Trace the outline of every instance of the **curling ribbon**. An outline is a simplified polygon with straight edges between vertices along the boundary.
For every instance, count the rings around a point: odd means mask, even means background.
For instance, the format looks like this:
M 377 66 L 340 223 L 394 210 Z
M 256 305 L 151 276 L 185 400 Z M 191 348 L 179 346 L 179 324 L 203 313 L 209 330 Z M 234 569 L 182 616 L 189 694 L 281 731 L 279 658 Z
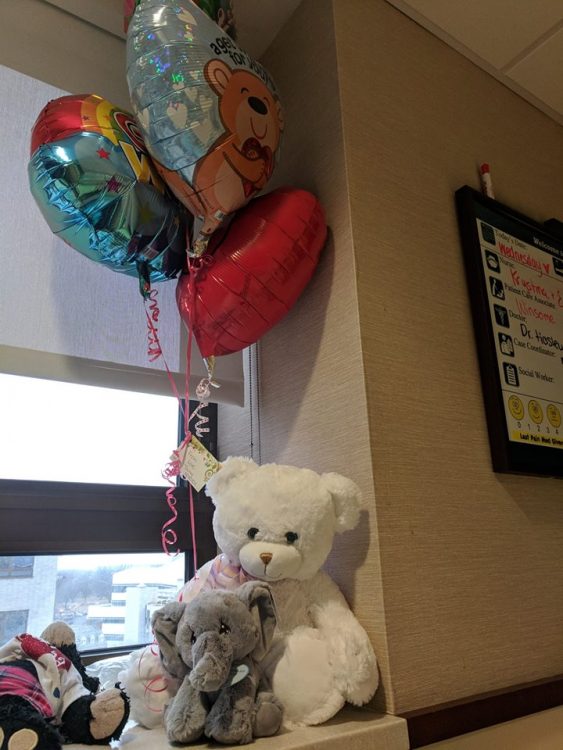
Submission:
M 218 387 L 212 380 L 214 370 L 215 358 L 211 357 L 206 362 L 208 377 L 201 380 L 196 389 L 196 394 L 199 404 L 191 415 L 186 407 L 183 414 L 185 438 L 177 449 L 173 451 L 171 459 L 163 471 L 163 477 L 171 484 L 166 493 L 166 501 L 171 514 L 161 528 L 161 541 L 164 552 L 169 555 L 179 553 L 178 546 L 173 553 L 169 549 L 177 544 L 178 536 L 174 528 L 178 516 L 176 494 L 176 479 L 181 473 L 181 454 L 191 440 L 190 424 L 192 419 L 196 420 L 194 427 L 196 437 L 200 438 L 209 431 L 209 418 L 201 412 L 208 406 L 211 386 Z M 152 350 L 157 357 L 162 355 L 156 324 L 158 320 L 158 308 L 153 305 L 152 291 L 150 292 L 146 303 L 148 308 L 147 312 L 149 344 L 149 358 Z M 189 308 L 195 304 L 198 274 L 202 267 L 212 262 L 212 258 L 205 257 L 188 257 L 188 268 Z M 189 316 L 186 361 L 185 402 L 189 407 L 189 385 L 191 373 L 191 362 L 193 339 L 192 310 L 188 308 Z M 195 510 L 192 484 L 189 484 L 189 509 L 192 543 L 193 567 L 197 578 L 197 547 L 195 527 Z M 176 394 L 175 382 L 173 387 Z M 170 373 L 171 383 L 173 379 Z
M 150 362 L 154 362 L 161 357 L 174 394 L 178 401 L 180 410 L 186 425 L 186 416 L 188 409 L 182 407 L 182 401 L 174 379 L 163 352 L 158 333 L 158 324 L 160 313 L 157 296 L 157 290 L 146 287 L 143 293 L 147 323 L 147 355 Z M 180 461 L 179 450 L 188 442 L 191 436 L 189 432 L 179 449 L 174 451 L 171 460 L 167 465 L 162 473 L 163 478 L 171 485 L 166 492 L 166 502 L 171 514 L 169 518 L 163 525 L 161 529 L 161 542 L 163 550 L 167 555 L 176 555 L 180 553 L 178 547 L 171 553 L 171 548 L 177 545 L 178 538 L 177 533 L 173 527 L 178 517 L 178 512 L 176 506 L 177 502 L 174 492 L 176 487 L 175 478 L 180 472 Z M 186 392 L 186 404 L 189 404 L 189 394 Z M 192 528 L 192 537 L 195 541 Z
M 165 709 L 159 709 L 151 707 L 148 695 L 150 693 L 161 693 L 166 691 L 169 686 L 169 681 L 165 675 L 158 676 L 151 679 L 147 682 L 144 682 L 141 671 L 141 664 L 147 650 L 150 649 L 151 654 L 157 657 L 159 652 L 155 649 L 156 641 L 144 648 L 143 650 L 138 663 L 138 677 L 144 688 L 144 699 L 147 709 L 155 713 L 163 713 Z M 160 687 L 153 687 L 155 686 L 160 684 Z
M 172 456 L 161 474 L 171 486 L 166 491 L 166 503 L 170 509 L 171 515 L 169 519 L 162 524 L 162 528 L 160 534 L 162 544 L 162 548 L 167 555 L 177 555 L 180 551 L 177 546 L 174 552 L 170 552 L 170 547 L 178 543 L 178 535 L 173 527 L 178 517 L 178 512 L 176 509 L 176 477 L 180 476 L 181 460 L 180 453 L 184 447 L 186 447 L 192 438 L 191 433 L 188 433 L 179 447 L 172 451 Z M 192 526 L 192 538 L 194 561 L 194 566 L 196 562 L 195 529 L 193 518 L 193 508 L 192 487 L 190 484 L 190 518 Z
M 174 394 L 178 401 L 183 416 L 185 414 L 176 384 L 163 352 L 158 333 L 157 325 L 160 315 L 156 289 L 150 289 L 144 296 L 145 311 L 147 322 L 147 355 L 150 362 L 154 362 L 161 357 Z

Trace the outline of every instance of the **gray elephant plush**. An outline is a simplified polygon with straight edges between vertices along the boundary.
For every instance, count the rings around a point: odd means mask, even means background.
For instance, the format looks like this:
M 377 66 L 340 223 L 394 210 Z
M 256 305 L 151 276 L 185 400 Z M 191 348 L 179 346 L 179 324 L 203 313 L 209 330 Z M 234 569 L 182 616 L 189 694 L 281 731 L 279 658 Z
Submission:
M 153 614 L 152 624 L 165 670 L 183 682 L 165 712 L 164 721 L 168 739 L 172 742 L 184 744 L 197 740 L 203 735 L 224 744 L 247 744 L 255 737 L 271 736 L 279 730 L 282 720 L 282 706 L 272 693 L 258 691 L 260 676 L 258 664 L 269 648 L 276 625 L 275 608 L 269 586 L 260 580 L 242 584 L 234 593 L 219 590 L 203 592 L 189 603 L 171 602 Z

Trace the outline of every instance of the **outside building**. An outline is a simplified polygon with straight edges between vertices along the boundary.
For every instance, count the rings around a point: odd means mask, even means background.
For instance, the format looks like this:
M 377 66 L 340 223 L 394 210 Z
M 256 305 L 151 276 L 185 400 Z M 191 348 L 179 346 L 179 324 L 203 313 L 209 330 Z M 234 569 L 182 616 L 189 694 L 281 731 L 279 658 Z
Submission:
M 23 632 L 39 635 L 50 622 L 61 619 L 74 629 L 78 648 L 82 651 L 93 649 L 141 644 L 152 641 L 150 622 L 153 611 L 174 597 L 184 578 L 184 555 L 171 559 L 159 553 L 155 554 L 122 555 L 117 565 L 112 555 L 78 556 L 12 556 L 0 557 L 0 644 Z
M 129 568 L 120 571 L 114 574 L 112 580 L 111 603 L 107 605 L 92 605 L 88 607 L 88 620 L 92 623 L 99 622 L 104 645 L 109 647 L 127 644 L 140 644 L 152 641 L 151 618 L 153 611 L 172 599 L 183 582 L 184 577 L 183 556 L 176 565 L 169 565 Z
M 42 557 L 24 556 L 14 557 L 0 557 L 0 643 L 4 643 L 15 635 L 25 631 L 40 634 L 46 625 L 53 620 L 57 574 L 57 557 Z

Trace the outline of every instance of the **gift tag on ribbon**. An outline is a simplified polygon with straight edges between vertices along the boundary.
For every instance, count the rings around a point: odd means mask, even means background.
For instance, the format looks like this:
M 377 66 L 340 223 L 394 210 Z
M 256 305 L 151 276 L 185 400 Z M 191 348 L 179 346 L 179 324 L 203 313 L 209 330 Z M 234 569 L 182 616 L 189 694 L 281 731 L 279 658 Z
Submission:
M 204 487 L 207 482 L 222 466 L 219 462 L 194 435 L 189 442 L 177 450 L 181 464 L 180 471 L 180 476 L 191 484 L 194 489 L 198 492 Z

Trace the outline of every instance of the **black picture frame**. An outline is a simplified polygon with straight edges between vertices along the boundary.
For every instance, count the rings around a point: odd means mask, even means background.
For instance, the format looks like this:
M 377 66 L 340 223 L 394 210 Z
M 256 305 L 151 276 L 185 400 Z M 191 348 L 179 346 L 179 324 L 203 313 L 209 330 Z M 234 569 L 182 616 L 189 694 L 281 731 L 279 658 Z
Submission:
M 490 301 L 492 296 L 497 296 L 494 287 L 496 282 L 501 280 L 500 272 L 492 272 L 486 266 L 494 253 L 487 251 L 487 238 L 483 237 L 483 251 L 479 234 L 482 223 L 533 247 L 540 253 L 546 253 L 551 257 L 554 273 L 559 274 L 555 267 L 560 268 L 563 294 L 563 240 L 547 230 L 545 226 L 498 202 L 481 194 L 470 187 L 465 186 L 456 191 L 455 198 L 481 377 L 493 468 L 495 472 L 563 477 L 563 448 L 551 447 L 554 442 L 563 441 L 563 424 L 558 428 L 546 424 L 545 428 L 535 425 L 537 432 L 515 431 L 521 440 L 510 439 L 504 396 L 513 387 L 515 395 L 523 395 L 521 401 L 527 400 L 528 410 L 534 395 L 524 391 L 518 366 L 510 368 L 510 357 L 499 354 L 501 321 L 509 320 L 508 333 L 516 317 L 507 302 L 503 312 L 502 296 L 499 304 L 501 319 L 492 320 L 497 313 L 494 303 L 492 312 Z M 553 381 L 559 398 L 552 401 L 562 413 L 560 405 L 563 400 L 563 351 L 555 350 L 553 356 L 558 357 L 561 367 L 561 377 Z M 530 440 L 544 440 L 541 430 L 549 430 L 551 445 L 522 442 L 523 435 L 529 435 Z M 563 321 L 563 308 L 558 313 L 557 322 Z M 529 392 L 531 378 L 527 378 L 525 389 Z M 504 375 L 505 383 L 501 382 L 501 367 Z M 519 357 L 510 354 L 515 364 Z M 505 293 L 501 287 L 499 294 Z

